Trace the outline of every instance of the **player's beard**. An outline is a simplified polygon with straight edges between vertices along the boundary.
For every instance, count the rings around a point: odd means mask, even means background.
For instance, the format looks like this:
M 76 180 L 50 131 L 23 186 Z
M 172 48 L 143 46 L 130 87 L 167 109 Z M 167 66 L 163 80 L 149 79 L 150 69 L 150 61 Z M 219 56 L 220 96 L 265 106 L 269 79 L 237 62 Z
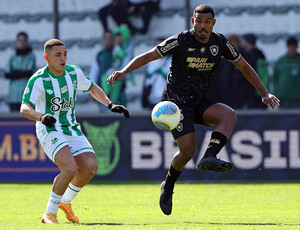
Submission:
M 206 30 L 200 30 L 197 34 L 198 39 L 201 40 L 206 40 L 209 36 L 209 32 Z M 203 32 L 204 31 L 206 32 Z
M 202 37 L 207 37 L 209 33 L 206 29 L 201 29 L 199 32 L 199 36 Z

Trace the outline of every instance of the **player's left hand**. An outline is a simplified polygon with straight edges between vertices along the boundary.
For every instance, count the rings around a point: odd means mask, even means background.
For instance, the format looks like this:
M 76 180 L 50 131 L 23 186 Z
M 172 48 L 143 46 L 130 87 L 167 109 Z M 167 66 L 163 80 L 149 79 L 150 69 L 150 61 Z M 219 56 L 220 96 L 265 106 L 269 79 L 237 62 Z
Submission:
M 126 107 L 125 107 L 122 105 L 117 105 L 113 103 L 110 103 L 108 106 L 108 107 L 112 112 L 119 113 L 123 113 L 126 118 L 129 118 L 130 117 L 129 112 Z
M 124 78 L 126 74 L 121 71 L 114 71 L 107 79 L 107 84 L 110 84 L 111 83 L 113 87 L 115 85 L 115 81 L 117 80 L 121 80 L 124 79 Z
M 267 95 L 262 97 L 262 102 L 268 106 L 269 106 L 273 109 L 277 108 L 280 104 L 280 100 L 275 96 L 269 93 Z

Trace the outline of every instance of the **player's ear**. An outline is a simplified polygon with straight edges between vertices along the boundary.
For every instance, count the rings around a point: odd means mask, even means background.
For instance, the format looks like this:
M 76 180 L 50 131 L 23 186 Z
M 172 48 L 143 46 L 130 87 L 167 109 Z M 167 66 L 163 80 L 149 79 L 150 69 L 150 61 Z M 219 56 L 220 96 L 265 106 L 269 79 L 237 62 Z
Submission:
M 48 60 L 48 56 L 46 52 L 44 55 L 45 56 L 43 56 L 46 61 Z
M 213 25 L 215 25 L 216 21 L 216 19 L 214 19 Z

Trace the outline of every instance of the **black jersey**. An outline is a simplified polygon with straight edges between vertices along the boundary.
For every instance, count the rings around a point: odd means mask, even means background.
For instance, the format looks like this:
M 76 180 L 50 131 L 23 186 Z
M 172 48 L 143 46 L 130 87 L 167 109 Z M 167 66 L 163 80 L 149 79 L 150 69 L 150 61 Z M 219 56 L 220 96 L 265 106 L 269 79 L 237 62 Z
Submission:
M 193 30 L 187 30 L 168 38 L 160 44 L 155 47 L 156 52 L 162 57 L 168 55 L 172 55 L 172 60 L 166 84 L 162 96 L 162 100 L 166 100 L 173 101 L 177 103 L 187 103 L 198 99 L 207 94 L 221 58 L 223 56 L 232 62 L 236 62 L 241 58 L 240 54 L 228 40 L 221 34 L 212 32 L 209 41 L 206 43 L 199 42 L 195 39 Z

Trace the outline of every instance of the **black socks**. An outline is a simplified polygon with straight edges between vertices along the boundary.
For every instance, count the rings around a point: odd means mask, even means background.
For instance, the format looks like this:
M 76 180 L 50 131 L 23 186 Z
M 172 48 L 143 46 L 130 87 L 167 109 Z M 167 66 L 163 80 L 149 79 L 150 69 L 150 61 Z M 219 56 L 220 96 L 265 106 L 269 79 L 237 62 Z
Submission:
M 223 134 L 219 132 L 213 132 L 211 136 L 210 142 L 206 151 L 204 155 L 204 158 L 209 157 L 216 157 L 216 156 L 224 146 L 225 145 L 227 141 L 227 137 Z
M 175 183 L 176 182 L 178 178 L 181 174 L 182 171 L 178 171 L 175 169 L 174 169 L 172 165 L 171 165 L 167 175 L 166 178 L 165 182 L 165 186 L 164 188 L 168 190 L 173 191 Z

